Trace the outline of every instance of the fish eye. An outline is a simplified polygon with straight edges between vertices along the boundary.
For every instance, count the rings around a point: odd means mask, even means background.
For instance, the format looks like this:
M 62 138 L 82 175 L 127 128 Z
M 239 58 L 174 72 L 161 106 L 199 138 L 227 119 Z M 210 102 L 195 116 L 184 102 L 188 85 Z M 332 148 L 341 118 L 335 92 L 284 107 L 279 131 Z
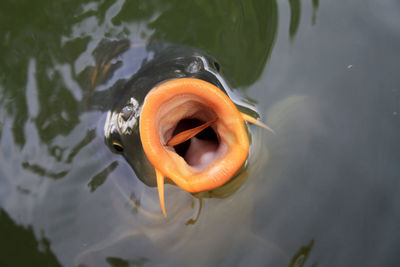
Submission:
M 218 62 L 214 61 L 214 65 L 215 69 L 219 72 L 220 70 L 220 66 Z
M 118 141 L 113 141 L 112 144 L 112 146 L 116 151 L 121 153 L 121 151 L 122 153 L 124 149 L 121 143 L 117 142 Z

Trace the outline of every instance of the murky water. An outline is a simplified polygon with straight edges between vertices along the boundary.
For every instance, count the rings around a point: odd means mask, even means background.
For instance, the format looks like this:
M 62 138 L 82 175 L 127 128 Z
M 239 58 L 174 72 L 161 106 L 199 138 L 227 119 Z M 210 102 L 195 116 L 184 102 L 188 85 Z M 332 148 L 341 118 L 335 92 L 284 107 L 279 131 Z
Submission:
M 374 1 L 263 1 L 217 1 L 213 4 L 203 1 L 105 1 L 101 2 L 79 1 L 1 1 L 0 6 L 0 232 L 0 266 L 67 266 L 206 265 L 229 266 L 395 266 L 399 264 L 400 230 L 400 198 L 397 191 L 400 185 L 400 82 L 398 65 L 400 41 L 400 5 L 396 0 Z M 104 142 L 103 130 L 109 99 L 100 96 L 119 79 L 128 78 L 138 71 L 144 60 L 152 58 L 152 44 L 162 42 L 193 46 L 217 58 L 224 75 L 237 93 L 242 95 L 261 112 L 263 120 L 277 132 L 273 136 L 251 125 L 252 145 L 248 166 L 230 186 L 228 194 L 223 190 L 207 195 L 193 196 L 172 185 L 166 185 L 167 219 L 161 215 L 156 189 L 141 182 L 124 159 L 110 151 Z M 92 76 L 96 70 L 103 70 L 109 59 L 104 43 L 110 41 L 128 40 L 131 48 L 112 61 L 117 70 L 110 76 Z

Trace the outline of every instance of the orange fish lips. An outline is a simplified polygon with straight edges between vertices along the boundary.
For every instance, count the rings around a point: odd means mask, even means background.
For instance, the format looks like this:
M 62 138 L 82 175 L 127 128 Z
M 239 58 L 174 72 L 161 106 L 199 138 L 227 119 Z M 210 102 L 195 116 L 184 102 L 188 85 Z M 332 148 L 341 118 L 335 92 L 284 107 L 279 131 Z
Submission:
M 249 140 L 244 121 L 249 119 L 252 123 L 259 122 L 247 115 L 240 113 L 229 97 L 214 85 L 203 80 L 192 78 L 181 78 L 164 82 L 153 88 L 146 96 L 141 112 L 139 125 L 141 142 L 145 153 L 149 160 L 155 168 L 157 177 L 157 183 L 162 211 L 165 216 L 164 195 L 164 178 L 167 177 L 184 190 L 192 193 L 204 191 L 216 188 L 224 184 L 230 180 L 245 162 L 248 156 L 249 148 Z

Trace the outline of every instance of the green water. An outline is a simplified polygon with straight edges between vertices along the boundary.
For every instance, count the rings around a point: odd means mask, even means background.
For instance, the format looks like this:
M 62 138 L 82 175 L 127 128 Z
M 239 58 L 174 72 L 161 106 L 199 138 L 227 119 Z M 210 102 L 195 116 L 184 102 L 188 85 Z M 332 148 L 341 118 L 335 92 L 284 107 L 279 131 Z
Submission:
M 318 1 L 258 1 L 102 1 L 1 1 L 0 6 L 0 243 L 0 266 L 152 266 L 157 265 L 196 266 L 395 266 L 399 264 L 400 230 L 400 201 L 398 190 L 400 183 L 400 82 L 398 65 L 400 41 L 400 5 L 396 0 Z M 104 143 L 105 99 L 93 99 L 94 93 L 108 90 L 119 77 L 128 78 L 140 68 L 143 59 L 151 57 L 151 45 L 159 42 L 188 45 L 198 48 L 216 58 L 231 85 L 259 108 L 263 118 L 278 134 L 272 135 L 251 127 L 253 142 L 248 169 L 239 180 L 236 193 L 200 200 L 174 186 L 166 185 L 167 218 L 162 217 L 156 189 L 142 184 L 124 158 L 110 152 Z M 117 78 L 92 81 L 93 73 L 99 64 L 96 55 L 108 53 L 100 48 L 104 40 L 129 40 L 133 50 L 122 58 Z

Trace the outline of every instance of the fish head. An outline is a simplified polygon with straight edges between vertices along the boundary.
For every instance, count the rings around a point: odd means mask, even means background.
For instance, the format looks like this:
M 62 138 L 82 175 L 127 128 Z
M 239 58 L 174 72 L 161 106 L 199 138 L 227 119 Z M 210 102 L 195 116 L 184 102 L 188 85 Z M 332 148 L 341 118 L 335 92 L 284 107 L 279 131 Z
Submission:
M 230 181 L 245 163 L 249 152 L 249 136 L 245 122 L 251 116 L 243 115 L 230 97 L 232 95 L 226 82 L 220 74 L 220 66 L 215 60 L 195 49 L 162 48 L 149 62 L 145 62 L 140 70 L 124 83 L 120 96 L 113 109 L 108 112 L 105 127 L 106 143 L 113 152 L 122 154 L 132 167 L 139 179 L 149 186 L 158 186 L 160 200 L 164 214 L 164 181 L 177 185 L 187 192 L 196 193 L 215 189 Z

